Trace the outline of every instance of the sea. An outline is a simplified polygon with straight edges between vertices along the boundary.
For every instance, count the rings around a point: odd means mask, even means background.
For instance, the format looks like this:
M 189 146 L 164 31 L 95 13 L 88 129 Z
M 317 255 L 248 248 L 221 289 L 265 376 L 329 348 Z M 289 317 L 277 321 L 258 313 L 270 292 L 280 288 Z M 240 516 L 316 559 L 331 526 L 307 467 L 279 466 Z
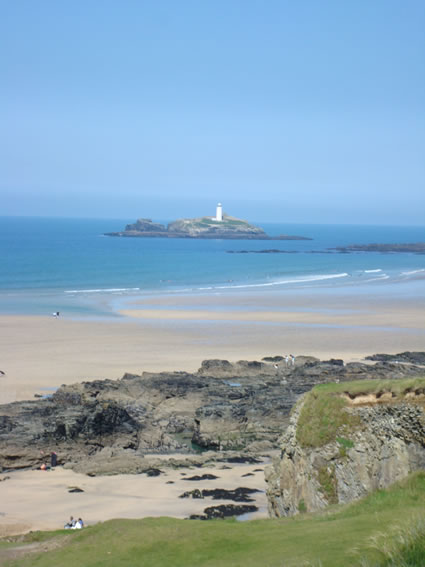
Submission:
M 105 233 L 123 230 L 124 226 L 135 219 L 97 219 L 0 217 L 0 314 L 49 314 L 58 311 L 63 315 L 79 318 L 119 317 L 118 311 L 142 298 L 163 296 L 202 295 L 207 300 L 211 295 L 251 293 L 260 298 L 265 294 L 274 293 L 375 295 L 381 297 L 413 297 L 423 301 L 425 297 L 425 255 L 409 253 L 337 252 L 333 248 L 355 244 L 384 243 L 409 243 L 425 241 L 425 227 L 299 224 L 252 222 L 271 235 L 287 234 L 306 236 L 312 240 L 263 241 L 249 240 L 210 240 L 107 237 Z

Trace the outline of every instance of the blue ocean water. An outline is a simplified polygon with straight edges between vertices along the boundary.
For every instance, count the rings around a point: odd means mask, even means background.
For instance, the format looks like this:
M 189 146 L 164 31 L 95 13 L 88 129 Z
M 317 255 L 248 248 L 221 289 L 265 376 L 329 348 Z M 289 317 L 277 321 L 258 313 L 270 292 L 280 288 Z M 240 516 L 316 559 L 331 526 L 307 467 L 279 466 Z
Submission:
M 347 289 L 355 293 L 369 293 L 371 289 L 383 294 L 409 293 L 423 298 L 425 294 L 425 255 L 369 253 L 330 253 L 329 248 L 351 244 L 424 242 L 425 227 L 401 227 L 329 225 L 301 225 L 256 223 L 270 235 L 289 234 L 308 236 L 314 240 L 286 241 L 202 240 L 105 237 L 103 233 L 122 230 L 126 223 L 135 220 L 24 218 L 2 217 L 0 221 L 0 313 L 18 313 L 41 314 L 56 311 L 80 315 L 96 315 L 109 314 L 127 299 L 139 296 L 163 294 L 193 294 L 258 292 L 265 293 L 269 290 L 297 290 L 307 293 L 320 288 L 335 294 Z M 260 251 L 266 249 L 285 250 L 286 254 L 237 253 L 241 251 Z

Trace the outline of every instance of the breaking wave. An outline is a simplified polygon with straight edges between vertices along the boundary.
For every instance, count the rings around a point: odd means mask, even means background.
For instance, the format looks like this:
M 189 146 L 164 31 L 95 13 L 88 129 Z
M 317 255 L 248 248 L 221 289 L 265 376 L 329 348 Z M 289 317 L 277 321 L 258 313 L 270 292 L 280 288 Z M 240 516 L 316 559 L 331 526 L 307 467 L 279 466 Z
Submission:
M 90 293 L 119 293 L 133 291 L 140 291 L 140 287 L 137 287 L 133 288 L 117 288 L 95 289 L 73 290 L 66 290 L 63 292 L 69 294 Z

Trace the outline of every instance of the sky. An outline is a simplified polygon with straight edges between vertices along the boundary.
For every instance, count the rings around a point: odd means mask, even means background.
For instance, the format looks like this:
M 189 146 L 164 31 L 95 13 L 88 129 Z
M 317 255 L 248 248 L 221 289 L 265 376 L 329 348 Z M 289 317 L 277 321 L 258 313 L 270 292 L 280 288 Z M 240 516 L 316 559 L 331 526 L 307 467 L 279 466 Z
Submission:
M 167 219 L 213 215 L 219 200 L 227 213 L 252 221 L 326 223 L 425 225 L 425 2 L 421 0 L 98 0 L 65 2 L 42 0 L 0 0 L 0 215 Z

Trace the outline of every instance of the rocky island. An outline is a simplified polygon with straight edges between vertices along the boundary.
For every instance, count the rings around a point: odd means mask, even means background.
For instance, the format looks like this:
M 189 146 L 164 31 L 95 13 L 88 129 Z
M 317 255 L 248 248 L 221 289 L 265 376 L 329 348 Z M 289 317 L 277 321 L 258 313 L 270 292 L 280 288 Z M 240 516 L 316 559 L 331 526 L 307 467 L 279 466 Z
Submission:
M 123 231 L 117 232 L 105 233 L 106 236 L 125 237 L 142 237 L 216 239 L 240 239 L 263 240 L 311 240 L 310 238 L 299 236 L 282 235 L 276 236 L 269 236 L 259 227 L 253 225 L 244 220 L 223 213 L 219 203 L 215 217 L 204 217 L 189 219 L 181 219 L 171 222 L 166 226 L 162 224 L 154 222 L 150 219 L 143 218 L 139 219 L 133 224 L 128 224 Z

